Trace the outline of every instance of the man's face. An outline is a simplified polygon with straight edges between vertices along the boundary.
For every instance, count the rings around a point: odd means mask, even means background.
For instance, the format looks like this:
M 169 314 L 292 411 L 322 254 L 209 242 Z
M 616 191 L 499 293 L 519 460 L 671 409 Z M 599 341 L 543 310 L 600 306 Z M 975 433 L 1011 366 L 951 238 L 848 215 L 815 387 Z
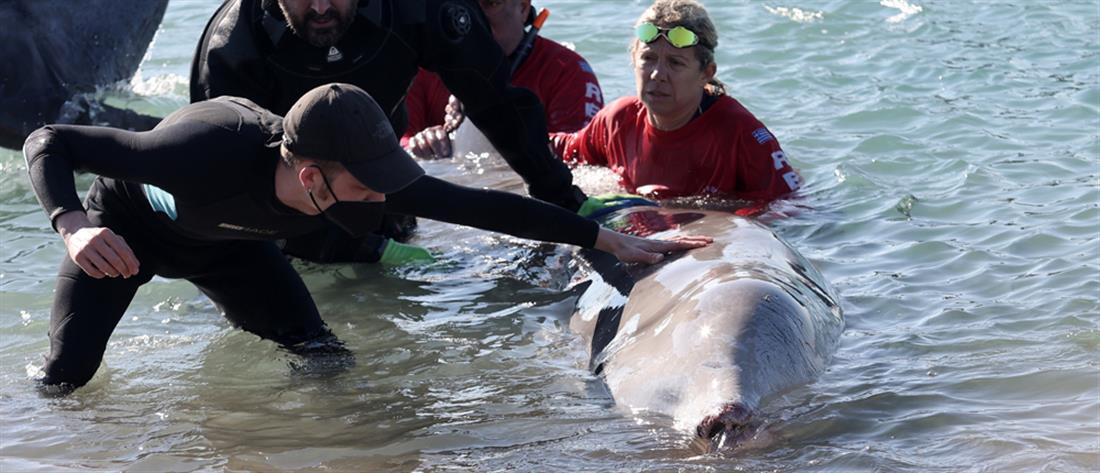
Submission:
M 489 21 L 494 38 L 507 56 L 512 54 L 521 42 L 524 35 L 524 23 L 532 6 L 530 0 L 479 0 L 480 5 Z
M 327 208 L 339 201 L 348 202 L 364 201 L 369 202 L 385 202 L 386 194 L 375 191 L 360 182 L 349 172 L 343 169 L 325 171 L 319 166 L 308 161 L 299 163 L 299 172 L 306 170 L 300 177 L 303 187 L 313 193 L 316 202 L 320 210 Z
M 302 38 L 315 47 L 327 48 L 336 44 L 346 32 L 354 19 L 359 0 L 278 0 L 279 5 L 293 33 Z

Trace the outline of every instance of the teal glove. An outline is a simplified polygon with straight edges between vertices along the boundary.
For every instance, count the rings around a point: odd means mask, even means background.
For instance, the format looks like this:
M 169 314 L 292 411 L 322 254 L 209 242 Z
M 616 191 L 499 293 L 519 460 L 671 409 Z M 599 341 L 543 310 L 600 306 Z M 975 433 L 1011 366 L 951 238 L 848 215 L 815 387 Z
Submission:
M 600 194 L 602 195 L 588 197 L 582 204 L 580 208 L 577 212 L 580 216 L 591 219 L 594 219 L 619 209 L 637 206 L 657 206 L 658 204 L 652 201 L 637 195 L 629 194 Z
M 414 245 L 401 243 L 387 238 L 382 254 L 378 262 L 382 264 L 393 266 L 397 266 L 409 264 L 426 264 L 434 262 L 436 260 L 427 249 Z

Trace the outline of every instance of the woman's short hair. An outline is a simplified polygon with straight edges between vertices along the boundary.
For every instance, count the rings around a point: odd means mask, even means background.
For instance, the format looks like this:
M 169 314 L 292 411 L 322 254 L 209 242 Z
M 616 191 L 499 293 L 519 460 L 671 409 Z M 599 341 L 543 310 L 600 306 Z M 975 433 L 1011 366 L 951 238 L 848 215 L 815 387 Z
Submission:
M 657 0 L 645 10 L 635 23 L 636 27 L 644 23 L 650 23 L 663 30 L 683 26 L 696 34 L 699 40 L 694 49 L 701 66 L 704 68 L 715 62 L 715 53 L 718 43 L 718 33 L 704 6 L 696 0 Z M 709 85 L 708 92 L 716 95 L 725 94 L 724 84 L 714 78 Z M 635 38 L 632 43 L 631 49 L 633 53 L 640 45 L 640 41 Z

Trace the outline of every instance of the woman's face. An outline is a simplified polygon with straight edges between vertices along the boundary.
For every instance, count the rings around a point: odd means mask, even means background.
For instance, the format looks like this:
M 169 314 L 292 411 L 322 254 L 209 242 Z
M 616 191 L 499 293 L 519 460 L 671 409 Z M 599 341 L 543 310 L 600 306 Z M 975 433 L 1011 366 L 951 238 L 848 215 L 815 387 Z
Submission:
M 675 48 L 663 37 L 659 37 L 652 42 L 639 44 L 633 53 L 633 60 L 637 93 L 651 115 L 661 118 L 675 118 L 698 109 L 706 83 L 714 76 L 716 67 L 712 63 L 703 69 L 695 53 L 696 46 L 685 48 Z

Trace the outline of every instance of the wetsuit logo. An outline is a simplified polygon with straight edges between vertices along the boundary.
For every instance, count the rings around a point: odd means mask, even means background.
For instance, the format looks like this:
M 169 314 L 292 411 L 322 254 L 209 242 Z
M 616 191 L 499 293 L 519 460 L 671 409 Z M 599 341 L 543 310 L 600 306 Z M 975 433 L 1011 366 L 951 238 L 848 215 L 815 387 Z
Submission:
M 342 53 L 334 46 L 331 46 L 328 52 L 327 58 L 327 62 L 331 63 L 339 61 L 343 59 Z
M 460 41 L 468 34 L 472 26 L 472 19 L 469 11 L 465 6 L 449 3 L 442 10 L 441 25 L 448 39 L 454 42 Z
M 228 223 L 223 222 L 218 224 L 218 227 L 225 229 L 241 232 L 251 233 L 263 235 L 274 235 L 279 232 L 275 230 L 249 227 Z
M 388 135 L 392 135 L 394 132 L 390 123 L 386 121 L 383 121 L 376 124 L 370 134 L 377 140 L 381 140 L 385 139 Z

